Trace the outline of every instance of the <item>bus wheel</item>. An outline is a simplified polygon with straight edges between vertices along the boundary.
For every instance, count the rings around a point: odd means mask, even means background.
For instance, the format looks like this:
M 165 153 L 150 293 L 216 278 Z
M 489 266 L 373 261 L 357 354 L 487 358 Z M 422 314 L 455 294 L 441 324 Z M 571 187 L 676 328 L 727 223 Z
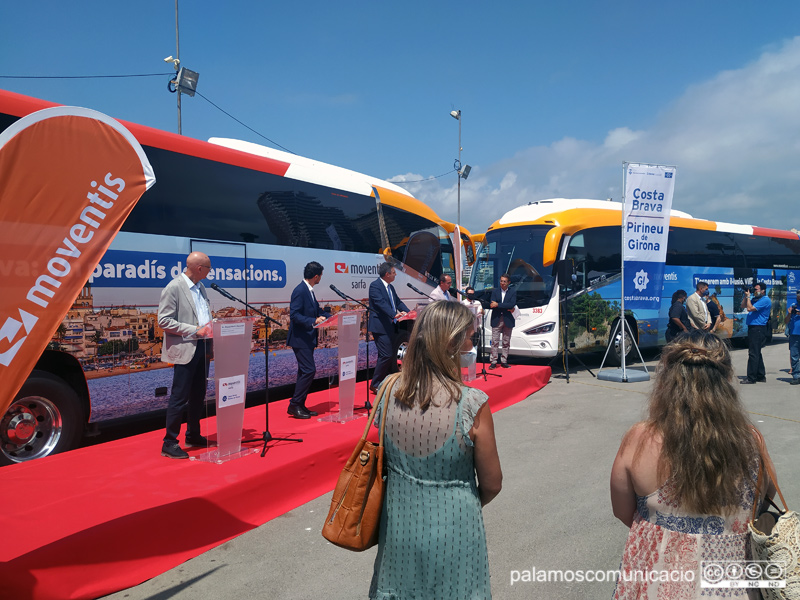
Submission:
M 395 338 L 395 355 L 398 361 L 398 365 L 401 366 L 408 348 L 408 343 L 410 339 L 410 334 L 408 330 L 401 330 Z
M 43 371 L 34 371 L 26 381 L 0 421 L 0 466 L 27 461 L 70 450 L 78 446 L 82 437 L 84 425 L 80 401 L 76 392 L 61 379 Z
M 608 353 L 608 361 L 611 366 L 620 366 L 622 363 L 622 334 L 619 330 L 615 330 L 616 324 L 612 325 L 612 331 L 615 331 L 613 339 L 608 340 L 611 347 Z M 627 328 L 623 328 L 625 336 L 625 355 L 626 365 L 632 363 L 634 355 L 631 352 L 633 344 L 632 338 Z

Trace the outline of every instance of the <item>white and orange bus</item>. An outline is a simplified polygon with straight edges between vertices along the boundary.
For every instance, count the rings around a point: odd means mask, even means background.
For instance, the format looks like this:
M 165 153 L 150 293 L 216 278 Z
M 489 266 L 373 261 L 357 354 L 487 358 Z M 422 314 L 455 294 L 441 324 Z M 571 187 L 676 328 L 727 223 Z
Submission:
M 461 247 L 469 258 L 475 255 L 468 233 L 438 217 L 434 211 L 397 185 L 349 170 L 245 142 L 223 139 L 200 141 L 125 122 L 143 148 L 156 175 L 156 184 L 142 196 L 57 330 L 49 346 L 4 415 L 0 415 L 0 464 L 20 462 L 76 447 L 88 427 L 165 409 L 173 370 L 160 361 L 161 337 L 156 315 L 161 289 L 183 269 L 187 254 L 198 249 L 211 257 L 213 268 L 206 283 L 216 283 L 285 325 L 270 330 L 269 386 L 294 384 L 296 369 L 292 350 L 285 348 L 290 292 L 301 279 L 304 265 L 314 259 L 326 269 L 316 298 L 336 311 L 344 304 L 329 287 L 330 283 L 357 300 L 365 300 L 380 263 L 390 259 L 398 269 L 397 290 L 410 307 L 422 299 L 405 285 L 408 281 L 426 293 L 432 291 L 444 271 L 460 282 Z M 0 132 L 23 116 L 54 104 L 0 90 Z M 265 329 L 263 325 L 255 332 L 249 374 L 249 392 L 265 388 Z M 319 378 L 337 372 L 335 333 L 326 333 L 316 354 Z M 214 316 L 242 315 L 243 308 L 209 290 Z M 0 256 L 0 275 L 19 266 Z M 366 368 L 366 343 L 361 343 L 359 368 Z M 0 235 L 15 223 L 1 223 Z M 397 342 L 406 343 L 408 329 Z
M 621 358 L 621 338 L 619 333 L 610 339 L 619 318 L 621 295 L 621 204 L 617 202 L 573 199 L 554 199 L 533 202 L 509 211 L 489 227 L 472 269 L 470 284 L 487 298 L 503 273 L 509 273 L 516 290 L 520 315 L 512 334 L 510 353 L 521 356 L 554 357 L 563 345 L 563 315 L 569 315 L 567 341 L 572 351 L 613 348 L 608 357 L 618 364 Z M 696 219 L 685 213 L 672 210 L 660 310 L 626 311 L 625 317 L 641 348 L 663 345 L 672 294 L 679 289 L 692 293 L 698 280 L 709 283 L 712 300 L 720 305 L 723 318 L 718 334 L 733 339 L 746 337 L 745 315 L 740 307 L 743 290 L 758 281 L 766 282 L 773 305 L 772 331 L 782 331 L 787 297 L 793 298 L 800 281 L 800 237 L 794 232 Z M 575 272 L 569 281 L 559 281 L 556 264 L 565 259 Z M 626 342 L 626 355 L 632 346 Z

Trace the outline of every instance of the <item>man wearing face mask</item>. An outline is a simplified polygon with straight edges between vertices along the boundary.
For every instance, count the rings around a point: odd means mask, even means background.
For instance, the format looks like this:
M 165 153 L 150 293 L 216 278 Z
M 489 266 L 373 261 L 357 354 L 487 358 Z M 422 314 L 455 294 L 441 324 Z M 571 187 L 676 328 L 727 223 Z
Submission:
M 762 353 L 762 349 L 766 342 L 771 306 L 771 301 L 766 294 L 766 284 L 759 282 L 754 285 L 754 294 L 751 302 L 750 290 L 745 290 L 741 307 L 748 311 L 746 322 L 748 329 L 748 352 L 747 377 L 742 384 L 753 384 L 766 381 L 766 373 Z
M 466 297 L 462 299 L 462 303 L 473 311 L 475 315 L 474 326 L 475 333 L 473 335 L 473 344 L 477 345 L 477 341 L 481 325 L 481 319 L 483 312 L 483 308 L 481 302 L 475 298 L 475 288 L 469 287 L 465 289 Z
M 669 320 L 665 334 L 666 342 L 670 342 L 682 333 L 688 333 L 692 328 L 689 321 L 685 305 L 687 295 L 684 290 L 680 289 L 673 293 L 671 307 L 668 314 Z
M 699 281 L 696 285 L 696 292 L 687 298 L 686 305 L 689 319 L 693 327 L 702 330 L 708 330 L 711 326 L 711 320 L 705 299 L 708 294 L 708 284 L 703 281 Z

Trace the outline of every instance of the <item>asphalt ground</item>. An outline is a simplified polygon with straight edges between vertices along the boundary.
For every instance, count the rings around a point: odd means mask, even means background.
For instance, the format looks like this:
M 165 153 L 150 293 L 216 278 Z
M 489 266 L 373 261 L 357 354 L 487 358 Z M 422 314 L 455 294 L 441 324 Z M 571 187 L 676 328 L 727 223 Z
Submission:
M 620 440 L 630 426 L 643 418 L 651 382 L 619 383 L 597 380 L 582 366 L 570 358 L 571 374 L 567 383 L 560 359 L 549 384 L 542 390 L 495 415 L 496 434 L 504 476 L 503 491 L 484 511 L 494 599 L 539 598 L 582 599 L 611 598 L 615 581 L 578 581 L 581 573 L 585 578 L 604 579 L 602 572 L 618 569 L 628 529 L 613 517 L 609 497 L 609 474 Z M 366 599 L 377 549 L 355 554 L 332 546 L 319 534 L 330 503 L 329 493 L 140 585 L 106 597 L 115 600 L 318 599 Z M 800 386 L 790 386 L 788 342 L 782 335 L 764 350 L 768 382 L 740 387 L 741 396 L 754 424 L 762 431 L 774 461 L 781 487 L 791 509 L 800 507 L 798 448 L 800 444 Z M 737 376 L 746 372 L 747 349 L 732 350 Z M 562 581 L 533 581 L 544 571 L 562 571 Z M 590 370 L 597 372 L 602 355 L 580 356 Z M 652 351 L 643 358 L 652 369 L 658 356 Z M 281 490 L 262 490 L 266 496 Z

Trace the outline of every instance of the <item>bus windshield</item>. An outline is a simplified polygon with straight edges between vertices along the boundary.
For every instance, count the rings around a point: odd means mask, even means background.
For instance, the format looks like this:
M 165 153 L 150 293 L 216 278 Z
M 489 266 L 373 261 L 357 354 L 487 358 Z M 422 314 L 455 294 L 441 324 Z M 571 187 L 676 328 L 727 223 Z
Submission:
M 517 306 L 522 309 L 547 305 L 551 298 L 555 279 L 551 267 L 543 267 L 542 262 L 542 254 L 545 236 L 552 226 L 544 225 L 531 225 L 497 230 L 487 232 L 476 262 L 473 266 L 470 285 L 479 293 L 499 286 L 499 277 L 505 273 L 509 273 L 511 285 L 515 287 L 517 295 Z

